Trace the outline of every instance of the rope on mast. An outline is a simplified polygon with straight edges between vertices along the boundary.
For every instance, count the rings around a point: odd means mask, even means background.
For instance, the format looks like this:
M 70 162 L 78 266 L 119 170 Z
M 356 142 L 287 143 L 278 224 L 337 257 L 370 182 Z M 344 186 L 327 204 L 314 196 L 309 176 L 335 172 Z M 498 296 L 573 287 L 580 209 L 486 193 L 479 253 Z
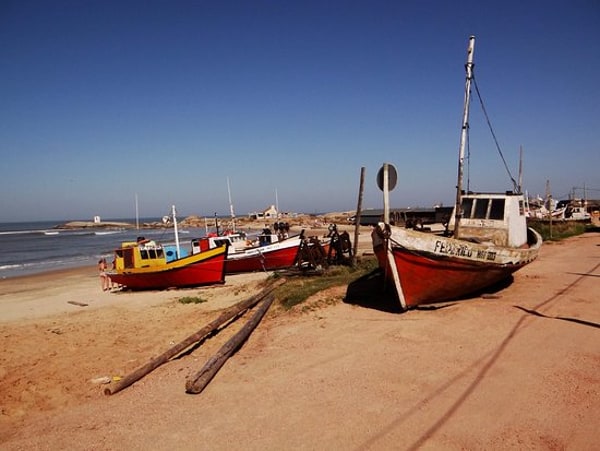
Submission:
M 483 102 L 483 100 L 478 87 L 476 79 L 473 73 L 472 79 L 474 83 L 475 89 L 480 102 L 481 107 L 487 122 L 489 128 L 495 143 L 496 147 L 504 165 L 507 172 L 513 184 L 513 192 L 518 193 L 518 185 L 516 181 L 512 175 L 508 166 L 505 159 L 493 129 L 490 120 Z

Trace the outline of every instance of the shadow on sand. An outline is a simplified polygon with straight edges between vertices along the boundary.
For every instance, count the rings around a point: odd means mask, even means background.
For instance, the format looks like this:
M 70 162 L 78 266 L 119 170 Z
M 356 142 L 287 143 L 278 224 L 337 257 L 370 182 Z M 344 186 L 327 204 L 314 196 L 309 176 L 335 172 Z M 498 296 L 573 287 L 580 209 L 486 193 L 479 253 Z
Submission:
M 344 302 L 350 304 L 391 313 L 401 313 L 403 312 L 397 295 L 393 286 L 386 282 L 382 269 L 377 269 L 353 282 L 348 285 Z M 471 300 L 476 298 L 493 299 L 501 298 L 500 292 L 512 284 L 514 280 L 512 275 L 506 279 L 484 289 L 458 299 L 410 307 L 409 310 L 415 310 L 430 311 L 442 309 L 453 306 L 463 301 Z
M 348 286 L 344 302 L 346 303 L 391 313 L 401 313 L 402 311 L 398 298 L 393 287 L 386 283 L 382 269 L 376 269 L 373 271 L 352 282 Z

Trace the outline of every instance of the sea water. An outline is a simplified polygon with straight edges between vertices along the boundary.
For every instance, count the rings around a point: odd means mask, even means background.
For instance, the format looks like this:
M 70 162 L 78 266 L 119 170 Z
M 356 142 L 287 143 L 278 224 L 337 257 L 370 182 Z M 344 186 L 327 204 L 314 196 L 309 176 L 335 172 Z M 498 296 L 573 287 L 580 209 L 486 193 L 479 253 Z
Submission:
M 106 258 L 110 265 L 114 251 L 125 241 L 135 241 L 137 237 L 142 236 L 167 244 L 172 244 L 175 240 L 173 228 L 109 229 L 104 227 L 77 229 L 57 229 L 58 222 L 46 221 L 42 222 L 0 223 L 0 279 L 49 271 L 97 264 L 99 258 Z M 179 240 L 181 245 L 187 248 L 192 238 L 197 238 L 205 235 L 205 229 L 190 228 L 179 231 Z M 145 218 L 143 222 L 152 223 L 159 219 Z M 115 221 L 133 223 L 136 221 L 124 220 Z

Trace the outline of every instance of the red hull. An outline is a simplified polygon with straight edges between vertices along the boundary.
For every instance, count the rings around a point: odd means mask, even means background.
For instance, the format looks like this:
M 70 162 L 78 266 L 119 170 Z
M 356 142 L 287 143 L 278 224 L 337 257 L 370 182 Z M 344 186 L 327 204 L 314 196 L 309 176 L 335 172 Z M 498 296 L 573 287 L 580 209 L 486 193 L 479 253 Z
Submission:
M 258 271 L 267 271 L 287 268 L 293 266 L 296 260 L 300 245 L 296 246 L 273 250 L 262 253 L 245 256 L 230 258 L 225 262 L 225 270 L 227 274 Z
M 110 275 L 111 280 L 116 283 L 123 285 L 130 289 L 138 290 L 155 289 L 162 289 L 174 287 L 190 287 L 223 283 L 225 282 L 225 261 L 226 251 L 209 258 L 181 266 L 181 263 L 185 263 L 186 258 L 180 260 L 180 267 L 170 267 L 169 263 L 165 267 L 149 272 L 140 272 L 122 273 L 118 274 L 114 273 Z M 193 261 L 194 256 L 186 257 Z
M 446 257 L 430 257 L 407 251 L 401 248 L 393 247 L 392 253 L 407 307 L 416 306 L 422 304 L 444 301 L 460 298 L 490 286 L 506 278 L 526 264 L 500 266 L 492 264 L 462 260 L 458 258 Z M 384 247 L 380 247 L 376 252 L 381 267 L 392 284 L 394 283 Z

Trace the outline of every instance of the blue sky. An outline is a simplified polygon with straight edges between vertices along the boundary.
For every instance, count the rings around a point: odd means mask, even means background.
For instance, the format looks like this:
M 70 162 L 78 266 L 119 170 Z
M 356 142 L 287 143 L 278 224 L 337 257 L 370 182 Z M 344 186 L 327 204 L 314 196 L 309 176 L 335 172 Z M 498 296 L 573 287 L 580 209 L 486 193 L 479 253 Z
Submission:
M 236 213 L 241 216 L 277 202 L 282 211 L 315 212 L 355 210 L 362 166 L 367 168 L 363 207 L 381 208 L 383 198 L 374 181 L 383 162 L 395 164 L 399 182 L 390 197 L 394 207 L 450 205 L 454 198 L 468 35 L 475 34 L 475 76 L 496 134 L 513 176 L 517 177 L 520 145 L 524 152 L 524 188 L 532 195 L 545 193 L 547 179 L 554 197 L 565 198 L 574 187 L 588 187 L 588 197 L 600 198 L 600 7 L 598 0 L 473 2 L 421 1 L 52 1 L 4 1 L 0 5 L 0 221 L 56 220 L 133 217 L 136 192 L 141 216 L 164 216 L 175 203 L 180 216 L 229 214 L 227 177 Z M 476 102 L 472 104 L 469 172 L 471 189 L 486 192 L 513 188 Z

